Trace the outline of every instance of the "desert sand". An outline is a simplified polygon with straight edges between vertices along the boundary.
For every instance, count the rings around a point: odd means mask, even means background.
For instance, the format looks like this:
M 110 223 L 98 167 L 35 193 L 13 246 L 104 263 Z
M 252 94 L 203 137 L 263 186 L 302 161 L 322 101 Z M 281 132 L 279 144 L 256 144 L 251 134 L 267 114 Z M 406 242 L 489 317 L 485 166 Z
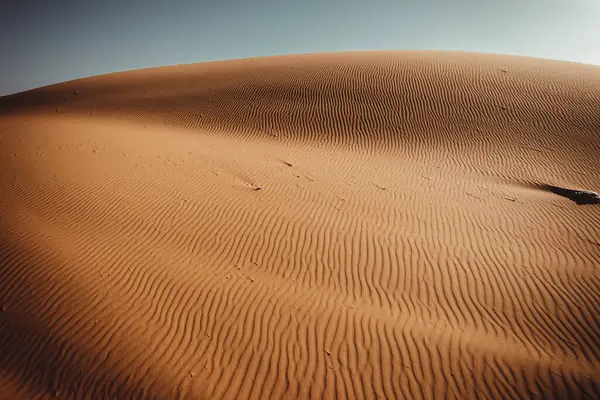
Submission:
M 214 62 L 131 71 L 71 81 L 0 98 L 0 398 L 163 398 L 222 399 L 269 398 L 596 398 L 600 396 L 600 204 L 577 204 L 547 187 L 600 191 L 600 67 L 523 57 L 428 51 L 399 51 L 294 55 Z

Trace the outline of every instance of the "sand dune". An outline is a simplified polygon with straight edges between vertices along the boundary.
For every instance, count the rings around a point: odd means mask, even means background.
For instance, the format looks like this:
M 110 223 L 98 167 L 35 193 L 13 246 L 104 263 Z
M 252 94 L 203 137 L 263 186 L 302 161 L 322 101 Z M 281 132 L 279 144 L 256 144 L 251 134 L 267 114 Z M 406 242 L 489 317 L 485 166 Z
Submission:
M 579 205 L 546 187 L 600 191 L 600 68 L 572 63 L 505 56 L 435 52 L 360 52 L 259 58 L 140 70 L 77 80 L 0 98 L 0 398 L 374 398 L 600 398 L 600 204 Z

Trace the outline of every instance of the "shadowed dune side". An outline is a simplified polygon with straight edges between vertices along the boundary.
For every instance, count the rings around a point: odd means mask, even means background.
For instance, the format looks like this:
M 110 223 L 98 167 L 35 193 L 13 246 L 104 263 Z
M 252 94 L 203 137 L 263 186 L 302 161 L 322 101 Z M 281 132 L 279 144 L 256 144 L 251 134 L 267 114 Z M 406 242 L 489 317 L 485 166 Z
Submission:
M 9 398 L 102 398 L 596 398 L 600 396 L 600 216 L 597 204 L 583 207 L 542 188 L 547 185 L 598 190 L 600 67 L 512 57 L 426 52 L 368 52 L 264 58 L 161 68 L 101 76 L 47 87 L 0 99 L 0 336 L 0 395 Z
M 24 258 L 32 253 L 32 249 L 39 249 L 39 244 L 29 243 L 29 247 L 18 250 L 12 237 L 10 243 L 3 242 L 0 251 L 3 257 L 0 261 L 3 267 L 1 277 L 11 283 L 10 289 L 4 294 L 0 330 L 0 398 L 19 398 L 62 397 L 79 393 L 79 397 L 90 396 L 109 396 L 116 392 L 107 385 L 107 381 L 117 385 L 120 396 L 144 398 L 150 393 L 148 389 L 141 388 L 137 382 L 116 377 L 109 363 L 105 347 L 92 347 L 86 338 L 97 333 L 97 321 L 91 321 L 85 316 L 97 303 L 83 295 L 85 288 L 72 283 L 61 274 L 61 261 L 43 251 L 37 251 L 38 256 L 46 256 L 42 262 L 34 262 L 23 265 L 23 260 L 15 260 L 15 254 L 19 254 Z M 62 321 L 69 313 L 76 316 L 78 325 L 68 332 L 57 321 Z M 67 393 L 62 388 L 65 381 L 74 382 Z M 111 342 L 112 351 L 119 351 L 119 343 Z M 73 342 L 73 337 L 85 338 Z M 77 308 L 72 307 L 72 303 L 79 303 Z M 15 296 L 21 297 L 21 301 L 15 300 Z M 70 306 L 66 311 L 63 306 Z

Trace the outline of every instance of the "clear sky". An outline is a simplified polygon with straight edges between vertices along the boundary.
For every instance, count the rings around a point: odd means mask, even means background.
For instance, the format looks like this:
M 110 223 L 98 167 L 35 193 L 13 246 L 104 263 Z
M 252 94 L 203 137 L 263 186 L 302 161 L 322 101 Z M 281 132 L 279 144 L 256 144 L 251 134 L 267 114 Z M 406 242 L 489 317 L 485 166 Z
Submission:
M 600 0 L 253 0 L 0 0 L 0 95 L 7 94 L 62 81 L 105 73 L 138 68 L 223 59 L 279 54 L 370 49 L 427 49 L 458 50 L 525 55 L 600 64 Z

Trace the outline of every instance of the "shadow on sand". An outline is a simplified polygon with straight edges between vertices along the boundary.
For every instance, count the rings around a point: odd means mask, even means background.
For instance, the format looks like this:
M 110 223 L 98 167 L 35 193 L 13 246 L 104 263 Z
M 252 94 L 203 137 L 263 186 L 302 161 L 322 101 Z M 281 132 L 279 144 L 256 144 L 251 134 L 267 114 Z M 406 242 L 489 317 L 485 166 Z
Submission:
M 579 189 L 571 189 L 549 185 L 541 185 L 541 188 L 563 197 L 567 198 L 579 205 L 583 205 L 600 204 L 600 195 L 592 191 L 583 190 Z

